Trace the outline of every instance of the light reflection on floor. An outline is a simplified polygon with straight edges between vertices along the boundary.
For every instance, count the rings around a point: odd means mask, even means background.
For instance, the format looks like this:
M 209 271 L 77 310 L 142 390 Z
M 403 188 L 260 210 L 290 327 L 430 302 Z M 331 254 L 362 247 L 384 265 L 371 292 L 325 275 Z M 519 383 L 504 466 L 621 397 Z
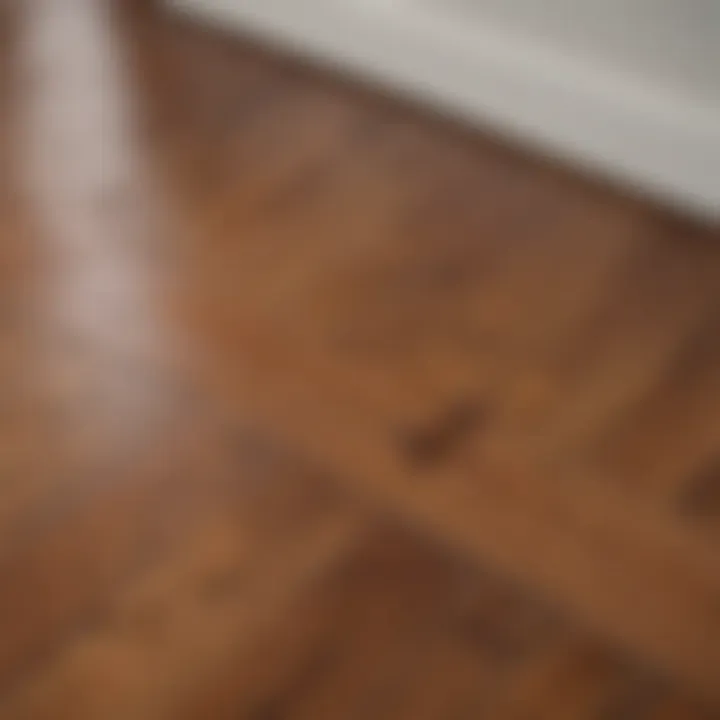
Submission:
M 40 219 L 33 235 L 44 278 L 35 300 L 36 332 L 45 347 L 36 383 L 75 421 L 71 424 L 84 439 L 87 433 L 101 434 L 109 448 L 125 446 L 125 440 L 146 429 L 164 399 L 143 359 L 162 357 L 164 337 L 158 315 L 162 310 L 161 274 L 146 250 L 151 230 L 146 212 L 149 182 L 135 133 L 133 101 L 125 75 L 126 68 L 113 33 L 118 32 L 107 5 L 96 0 L 35 0 L 23 7 L 25 23 L 20 48 L 20 69 L 32 81 L 20 127 L 22 140 L 18 155 L 34 217 Z

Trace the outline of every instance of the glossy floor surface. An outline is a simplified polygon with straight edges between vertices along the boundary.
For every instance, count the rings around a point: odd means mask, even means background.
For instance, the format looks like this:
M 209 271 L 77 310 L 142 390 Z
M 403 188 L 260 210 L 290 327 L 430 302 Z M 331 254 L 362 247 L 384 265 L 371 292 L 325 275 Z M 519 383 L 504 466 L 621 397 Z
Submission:
M 5 720 L 150 720 L 177 719 L 320 720 L 709 720 L 720 704 L 720 236 L 352 86 L 158 12 L 90 0 L 6 0 L 0 3 L 0 719 Z

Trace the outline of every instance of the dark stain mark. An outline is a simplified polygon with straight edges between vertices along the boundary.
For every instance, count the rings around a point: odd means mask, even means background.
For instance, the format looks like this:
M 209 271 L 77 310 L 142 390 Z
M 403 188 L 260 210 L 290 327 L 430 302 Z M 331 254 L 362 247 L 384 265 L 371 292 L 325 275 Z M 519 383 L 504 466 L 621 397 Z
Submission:
M 458 450 L 482 427 L 487 417 L 487 408 L 475 399 L 464 399 L 455 403 L 429 425 L 406 433 L 401 442 L 402 450 L 409 462 L 418 467 L 430 467 L 441 463 Z
M 682 514 L 688 518 L 709 520 L 720 518 L 720 459 L 715 459 L 712 464 L 706 467 L 696 474 L 682 490 L 679 499 L 679 507 Z

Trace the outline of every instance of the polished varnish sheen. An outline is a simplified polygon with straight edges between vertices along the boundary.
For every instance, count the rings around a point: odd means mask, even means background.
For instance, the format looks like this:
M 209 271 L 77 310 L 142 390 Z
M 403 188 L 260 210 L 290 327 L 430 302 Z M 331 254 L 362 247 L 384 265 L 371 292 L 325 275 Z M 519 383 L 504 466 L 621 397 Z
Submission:
M 0 4 L 0 719 L 6 720 L 709 720 L 720 701 L 720 237 L 541 162 L 334 78 L 138 3 L 92 0 L 10 0 Z

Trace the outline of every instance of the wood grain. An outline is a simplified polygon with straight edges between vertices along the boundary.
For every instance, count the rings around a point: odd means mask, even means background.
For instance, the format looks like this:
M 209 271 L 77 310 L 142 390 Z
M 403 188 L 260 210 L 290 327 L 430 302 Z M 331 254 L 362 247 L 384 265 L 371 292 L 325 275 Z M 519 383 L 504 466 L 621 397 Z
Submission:
M 720 453 L 720 236 L 508 148 L 293 61 L 193 25 L 142 2 L 36 1 L 0 3 L 0 716 L 1 720 L 293 719 L 708 720 L 720 711 L 720 592 L 718 468 Z

